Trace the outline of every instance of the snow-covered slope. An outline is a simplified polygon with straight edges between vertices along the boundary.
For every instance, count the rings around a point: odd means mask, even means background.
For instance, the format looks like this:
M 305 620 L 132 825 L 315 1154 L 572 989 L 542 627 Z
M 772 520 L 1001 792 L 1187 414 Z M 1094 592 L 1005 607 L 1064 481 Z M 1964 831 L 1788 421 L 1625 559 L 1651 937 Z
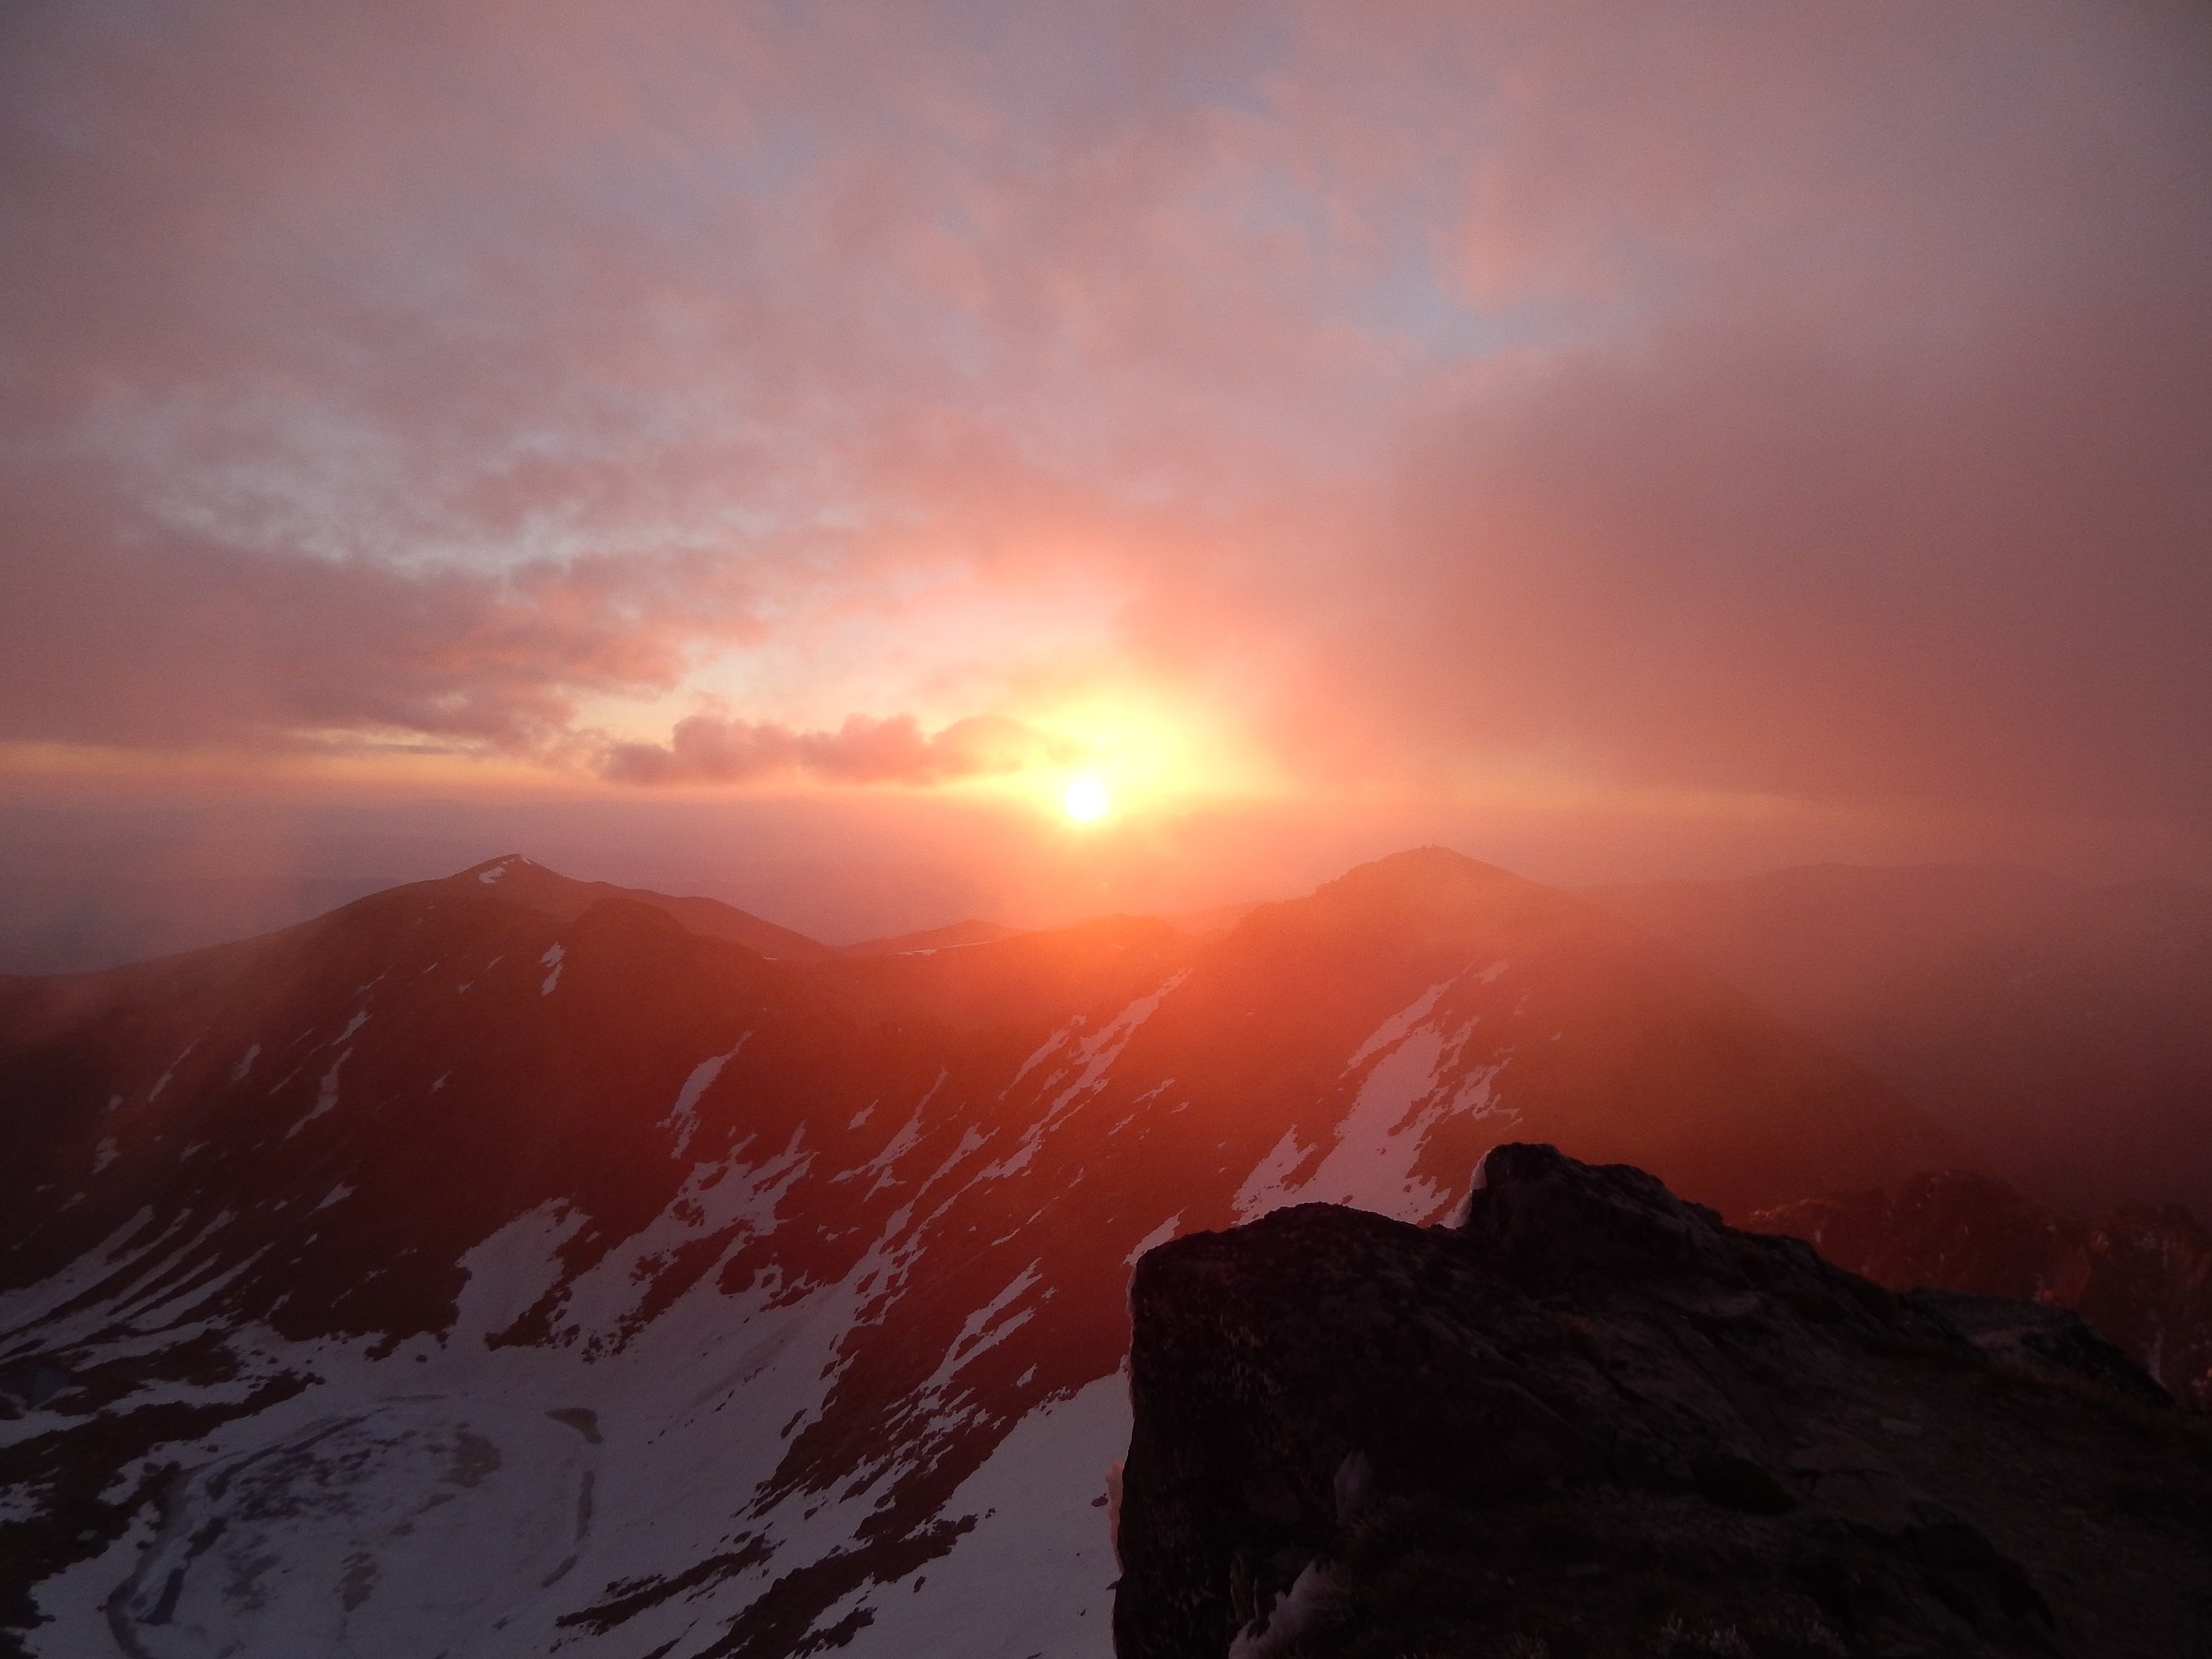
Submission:
M 1150 1244 L 1305 1198 L 1342 1199 L 1418 1221 L 1448 1208 L 1481 1151 L 1500 1138 L 1550 1138 L 1588 1158 L 1631 1159 L 1728 1211 L 1897 1177 L 1940 1153 L 1901 1100 L 1746 1001 L 1583 904 L 1451 853 L 1387 859 L 1201 943 L 1162 924 L 1120 919 L 928 954 L 774 961 L 620 897 L 566 917 L 503 900 L 481 870 L 385 894 L 270 937 L 92 977 L 0 983 L 0 1129 L 21 1152 L 0 1170 L 0 1614 L 37 1653 L 788 1655 L 1103 1655 L 1112 1562 L 1101 1473 L 1124 1444 L 1127 1273 Z

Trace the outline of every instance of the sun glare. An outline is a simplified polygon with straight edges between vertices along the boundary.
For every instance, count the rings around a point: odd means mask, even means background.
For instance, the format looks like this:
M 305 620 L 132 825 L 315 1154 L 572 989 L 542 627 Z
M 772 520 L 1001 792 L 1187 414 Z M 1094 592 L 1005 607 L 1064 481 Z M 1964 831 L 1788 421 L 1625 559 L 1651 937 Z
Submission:
M 1112 805 L 1103 782 L 1095 776 L 1084 775 L 1071 780 L 1063 796 L 1064 810 L 1070 818 L 1078 822 L 1092 822 L 1104 817 Z

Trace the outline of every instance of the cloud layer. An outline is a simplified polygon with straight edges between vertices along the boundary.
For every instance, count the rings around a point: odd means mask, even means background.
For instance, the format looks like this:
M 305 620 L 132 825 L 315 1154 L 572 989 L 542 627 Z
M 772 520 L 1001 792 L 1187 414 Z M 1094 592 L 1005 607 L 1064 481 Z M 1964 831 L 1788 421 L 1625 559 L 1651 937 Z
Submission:
M 770 723 L 693 714 L 677 722 L 667 745 L 618 743 L 602 760 L 602 773 L 614 781 L 649 784 L 749 782 L 760 779 L 794 774 L 839 783 L 924 785 L 1018 771 L 1036 763 L 1065 763 L 1081 758 L 1081 747 L 1004 716 L 970 716 L 927 735 L 911 714 L 877 719 L 853 714 L 834 731 L 805 731 Z
M 1480 803 L 1509 787 L 2151 823 L 2212 850 L 2212 40 L 2196 6 L 1960 6 L 1094 5 L 247 6 L 14 7 L 0 21 L 0 742 L 149 751 L 400 743 L 523 759 L 610 783 L 925 785 L 1062 763 L 1086 740 L 1062 715 L 1139 695 L 1222 732 L 1320 810 L 1348 787 Z

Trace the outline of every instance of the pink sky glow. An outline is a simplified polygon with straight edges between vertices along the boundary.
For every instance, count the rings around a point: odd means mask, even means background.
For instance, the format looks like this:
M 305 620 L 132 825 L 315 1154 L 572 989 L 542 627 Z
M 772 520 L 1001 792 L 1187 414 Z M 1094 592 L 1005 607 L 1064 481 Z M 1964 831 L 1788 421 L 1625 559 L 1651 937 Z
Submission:
M 1554 879 L 1725 872 L 1806 858 L 2007 857 L 2109 874 L 2212 872 L 2212 17 L 2181 4 L 110 4 L 6 7 L 0 53 L 0 811 L 383 811 L 458 799 L 554 846 L 684 841 L 687 871 L 784 842 L 910 848 L 928 867 L 998 869 L 969 897 L 1010 912 L 1240 896 L 1387 847 L 1436 839 Z M 1073 775 L 1103 779 L 1115 810 L 1077 832 L 1054 810 Z

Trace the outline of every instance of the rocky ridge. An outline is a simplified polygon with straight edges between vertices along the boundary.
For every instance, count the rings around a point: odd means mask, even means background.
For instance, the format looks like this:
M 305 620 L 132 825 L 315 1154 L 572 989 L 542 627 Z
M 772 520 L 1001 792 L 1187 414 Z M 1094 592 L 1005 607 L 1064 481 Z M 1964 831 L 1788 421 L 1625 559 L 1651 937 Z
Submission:
M 1182 1237 L 1144 1255 L 1132 1280 L 1134 1421 L 1118 1529 L 1117 1653 L 1124 1659 L 1463 1653 L 1569 1659 L 1640 1655 L 2173 1655 L 2212 1649 L 2212 1440 L 2149 1379 L 2074 1316 L 2051 1306 L 1889 1291 L 1826 1263 L 1802 1240 L 1739 1232 L 1633 1167 L 1583 1165 L 1546 1146 L 1510 1144 L 1488 1153 L 1459 1218 L 1428 1229 L 1325 1204 L 1288 1207 L 1228 1231 Z

